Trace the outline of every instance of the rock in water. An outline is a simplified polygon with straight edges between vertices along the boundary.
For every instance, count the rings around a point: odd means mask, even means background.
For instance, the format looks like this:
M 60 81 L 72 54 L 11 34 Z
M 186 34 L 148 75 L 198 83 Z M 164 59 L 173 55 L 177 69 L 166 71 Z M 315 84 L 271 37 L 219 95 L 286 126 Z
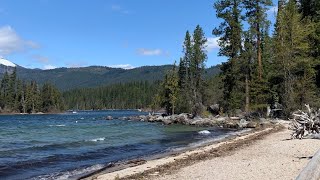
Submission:
M 113 120 L 113 117 L 112 116 L 108 116 L 104 119 L 109 120 Z
M 199 131 L 198 134 L 205 135 L 211 134 L 211 132 L 207 130 L 202 130 L 204 131 Z

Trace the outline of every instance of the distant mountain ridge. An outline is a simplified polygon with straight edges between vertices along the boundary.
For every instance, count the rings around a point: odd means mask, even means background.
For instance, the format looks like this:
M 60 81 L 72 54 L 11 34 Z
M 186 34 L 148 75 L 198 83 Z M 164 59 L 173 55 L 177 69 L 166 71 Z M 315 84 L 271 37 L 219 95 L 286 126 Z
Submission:
M 132 69 L 127 69 L 115 68 L 100 66 L 94 66 L 75 68 L 60 68 L 48 70 L 34 69 L 30 69 L 22 67 L 17 65 L 17 74 L 20 79 L 27 81 L 33 80 L 40 84 L 44 84 L 46 82 L 51 82 L 61 90 L 64 91 L 79 88 L 87 88 L 110 85 L 111 84 L 132 82 L 135 81 L 147 81 L 152 82 L 163 79 L 165 72 L 172 68 L 172 65 L 152 66 L 145 66 Z M 211 76 L 220 73 L 220 66 L 213 66 L 213 67 L 206 69 L 207 73 L 207 76 Z M 6 66 L 0 62 L 0 75 L 2 75 L 7 71 L 12 72 L 15 67 L 11 66 Z

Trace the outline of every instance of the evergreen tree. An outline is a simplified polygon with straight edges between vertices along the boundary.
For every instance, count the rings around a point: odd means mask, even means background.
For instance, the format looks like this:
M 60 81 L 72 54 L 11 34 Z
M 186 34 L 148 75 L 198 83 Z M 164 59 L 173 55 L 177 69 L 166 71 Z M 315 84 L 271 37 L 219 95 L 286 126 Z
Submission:
M 179 73 L 179 90 L 180 88 L 179 96 L 177 104 L 177 110 L 181 112 L 191 112 L 192 103 L 191 94 L 192 94 L 191 89 L 192 86 L 191 81 L 190 66 L 192 57 L 193 49 L 193 45 L 191 40 L 191 36 L 189 32 L 190 31 L 186 31 L 185 39 L 183 45 L 183 56 L 180 60 L 179 67 L 178 75 Z
M 167 75 L 166 76 L 165 83 L 164 81 L 165 92 L 169 94 L 164 95 L 168 98 L 168 105 L 167 110 L 169 110 L 168 114 L 175 114 L 175 110 L 178 97 L 179 89 L 179 81 L 178 74 L 176 70 L 176 66 L 174 65 L 173 69 L 169 71 Z
M 202 108 L 203 102 L 202 98 L 204 88 L 203 83 L 203 76 L 205 68 L 205 62 L 207 58 L 206 50 L 205 49 L 207 40 L 203 31 L 201 27 L 198 25 L 194 31 L 193 36 L 193 41 L 192 56 L 190 62 L 190 81 L 192 93 L 192 101 L 194 105 L 192 114 L 193 113 L 194 115 L 198 115 L 202 112 Z
M 266 72 L 267 68 L 266 67 L 266 59 L 263 60 L 266 56 L 267 51 L 264 49 L 266 40 L 268 37 L 268 30 L 270 22 L 267 20 L 267 16 L 266 11 L 267 11 L 267 7 L 272 5 L 272 0 L 244 0 L 243 3 L 246 10 L 246 20 L 250 26 L 248 31 L 250 32 L 253 44 L 253 52 L 256 52 L 252 56 L 254 60 L 253 64 L 255 71 L 253 71 L 251 75 L 250 88 L 250 98 L 251 106 L 252 110 L 259 111 L 262 113 L 266 111 L 268 104 L 270 94 L 268 84 L 266 79 L 269 72 Z
M 272 5 L 272 1 L 270 0 L 244 0 L 243 3 L 246 9 L 246 16 L 247 20 L 250 25 L 250 29 L 252 32 L 256 40 L 255 41 L 255 45 L 257 57 L 257 73 L 259 80 L 262 80 L 263 70 L 263 65 L 262 58 L 263 54 L 262 49 L 262 44 L 264 33 L 267 32 L 266 29 L 269 25 L 270 23 L 267 19 L 267 13 L 266 15 L 267 7 Z
M 224 85 L 224 98 L 223 105 L 226 111 L 233 109 L 237 109 L 242 107 L 241 98 L 238 97 L 241 96 L 239 77 L 239 59 L 241 48 L 242 22 L 241 11 L 242 11 L 241 6 L 242 0 L 220 0 L 215 3 L 214 7 L 216 10 L 217 17 L 223 19 L 223 21 L 218 28 L 213 29 L 213 34 L 220 37 L 219 42 L 220 49 L 219 54 L 221 56 L 225 56 L 228 58 L 228 62 L 224 63 L 221 68 L 222 72 L 222 76 Z

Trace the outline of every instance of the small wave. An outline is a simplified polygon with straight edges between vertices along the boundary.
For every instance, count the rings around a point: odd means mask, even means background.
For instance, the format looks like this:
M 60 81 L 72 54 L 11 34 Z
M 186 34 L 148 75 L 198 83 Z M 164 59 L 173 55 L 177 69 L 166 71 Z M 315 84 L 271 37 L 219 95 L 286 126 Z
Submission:
M 89 140 L 90 141 L 94 142 L 103 141 L 105 140 L 105 137 L 101 138 L 97 138 Z
M 202 130 L 204 131 L 199 131 L 198 134 L 205 135 L 211 134 L 211 132 L 207 130 Z
M 57 125 L 48 125 L 51 127 L 65 127 L 67 125 L 61 124 Z
M 169 148 L 168 150 L 173 152 L 182 151 L 191 148 L 195 148 L 210 144 L 217 142 L 218 142 L 227 138 L 231 136 L 238 136 L 244 133 L 252 131 L 250 129 L 246 129 L 244 130 L 234 132 L 230 132 L 226 134 L 217 136 L 212 138 L 206 139 L 208 138 L 195 142 L 191 143 L 184 147 L 179 147 Z M 199 133 L 203 131 L 201 131 L 197 132 L 201 135 L 202 135 L 204 134 Z M 208 135 L 209 134 L 205 134 L 203 135 Z M 208 130 L 203 130 L 206 131 Z M 209 130 L 208 132 L 210 133 Z
M 95 165 L 88 167 L 74 170 L 63 172 L 51 173 L 53 174 L 47 175 L 39 176 L 35 178 L 33 178 L 34 180 L 51 179 L 61 180 L 70 179 L 77 179 L 83 175 L 85 175 L 99 170 L 105 167 L 104 165 L 98 164 L 96 165 Z

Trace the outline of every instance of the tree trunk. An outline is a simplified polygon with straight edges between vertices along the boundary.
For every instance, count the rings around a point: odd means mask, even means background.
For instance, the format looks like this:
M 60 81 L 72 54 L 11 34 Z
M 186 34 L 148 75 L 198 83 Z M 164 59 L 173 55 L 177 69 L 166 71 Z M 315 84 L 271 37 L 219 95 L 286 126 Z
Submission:
M 245 86 L 246 86 L 245 90 L 246 98 L 245 110 L 248 114 L 249 110 L 249 105 L 250 101 L 249 94 L 249 84 L 248 75 L 246 75 L 245 78 Z
M 173 105 L 172 108 L 172 115 L 176 114 L 175 113 L 175 105 Z
M 256 28 L 257 32 L 257 52 L 258 66 L 258 70 L 259 80 L 263 79 L 262 78 L 262 57 L 261 42 L 260 27 L 258 23 L 257 25 L 257 30 Z

